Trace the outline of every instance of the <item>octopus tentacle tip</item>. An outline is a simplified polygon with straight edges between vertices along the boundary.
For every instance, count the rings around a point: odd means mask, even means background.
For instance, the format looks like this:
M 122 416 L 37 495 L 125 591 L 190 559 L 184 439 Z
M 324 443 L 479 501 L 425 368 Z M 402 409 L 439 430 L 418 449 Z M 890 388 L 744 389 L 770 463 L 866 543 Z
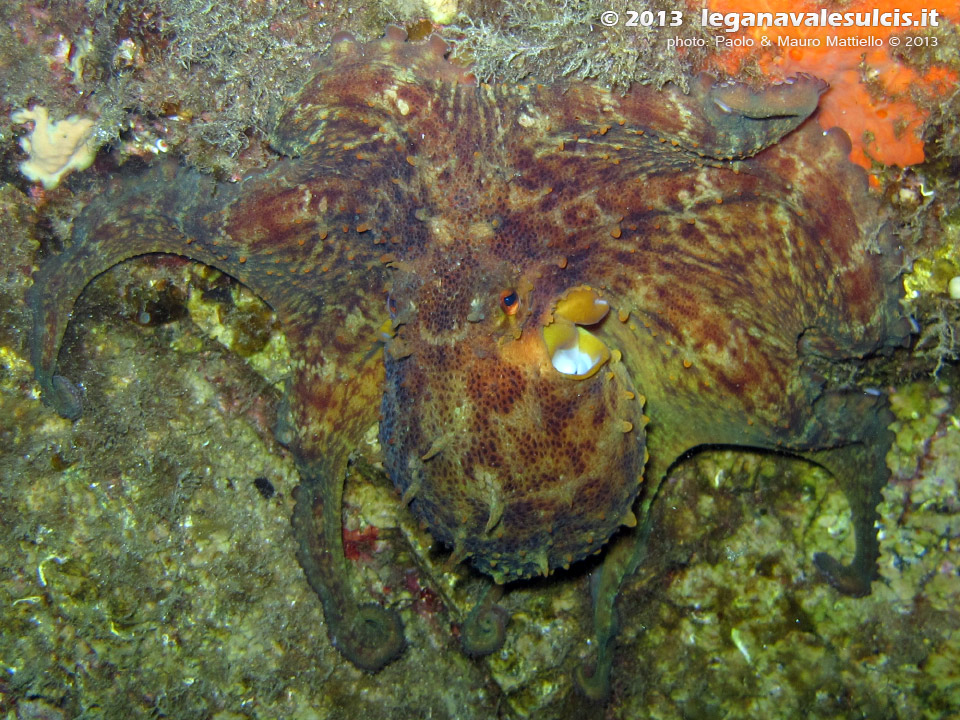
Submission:
M 44 401 L 65 419 L 76 420 L 81 417 L 83 409 L 82 392 L 81 388 L 61 375 L 54 375 L 51 379 L 49 389 L 44 392 Z
M 487 607 L 482 603 L 476 607 L 464 623 L 461 629 L 461 646 L 464 653 L 472 657 L 482 657 L 496 652 L 503 646 L 506 636 L 506 630 L 510 617 L 509 613 L 501 606 L 495 604 Z
M 577 667 L 574 674 L 575 686 L 580 693 L 589 700 L 595 702 L 604 702 L 610 697 L 610 682 L 609 671 L 599 667 L 590 667 L 583 665 Z
M 813 562 L 817 569 L 834 589 L 843 594 L 852 597 L 864 597 L 870 594 L 872 572 L 866 572 L 854 565 L 846 566 L 828 553 L 819 552 L 814 555 Z
M 373 673 L 377 672 L 401 655 L 406 645 L 403 624 L 397 612 L 372 603 L 360 606 L 351 621 L 344 623 L 335 636 L 334 643 L 347 659 L 360 669 Z

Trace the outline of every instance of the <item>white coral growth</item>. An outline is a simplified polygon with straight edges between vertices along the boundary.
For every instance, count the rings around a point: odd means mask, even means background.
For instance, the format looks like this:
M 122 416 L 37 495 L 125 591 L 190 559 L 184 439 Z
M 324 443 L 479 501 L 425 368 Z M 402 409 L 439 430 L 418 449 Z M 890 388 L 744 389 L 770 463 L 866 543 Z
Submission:
M 19 165 L 21 171 L 29 180 L 41 182 L 46 189 L 56 188 L 62 177 L 73 170 L 84 170 L 92 164 L 97 150 L 93 137 L 95 120 L 74 115 L 55 123 L 50 123 L 47 109 L 40 105 L 28 110 L 16 110 L 10 117 L 16 123 L 34 122 L 34 129 L 20 140 L 21 147 L 31 156 Z

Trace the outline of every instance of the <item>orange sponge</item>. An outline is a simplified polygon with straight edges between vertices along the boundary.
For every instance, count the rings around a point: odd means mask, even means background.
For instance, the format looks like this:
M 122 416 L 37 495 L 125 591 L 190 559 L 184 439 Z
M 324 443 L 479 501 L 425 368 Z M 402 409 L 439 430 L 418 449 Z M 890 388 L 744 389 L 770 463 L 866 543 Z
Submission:
M 804 71 L 829 81 L 831 88 L 820 101 L 819 121 L 826 129 L 837 125 L 847 132 L 852 142 L 851 159 L 870 170 L 873 161 L 888 165 L 906 166 L 924 161 L 921 129 L 928 115 L 928 103 L 957 84 L 957 73 L 937 65 L 921 71 L 902 63 L 897 51 L 913 57 L 925 52 L 931 46 L 907 46 L 908 38 L 920 38 L 920 43 L 936 43 L 930 27 L 896 27 L 874 24 L 874 13 L 912 13 L 912 20 L 930 19 L 920 14 L 932 6 L 919 0 L 857 0 L 828 8 L 827 12 L 868 13 L 866 26 L 817 27 L 804 24 L 786 27 L 741 27 L 735 32 L 719 32 L 726 37 L 752 39 L 753 45 L 719 45 L 706 66 L 736 74 L 748 59 L 755 62 L 768 77 L 781 78 Z M 823 4 L 805 0 L 706 0 L 708 13 L 820 13 Z M 960 21 L 960 12 L 952 2 L 951 8 L 939 11 L 939 25 Z M 691 9 L 701 16 L 701 4 L 690 0 Z M 732 27 L 733 17 L 719 27 Z

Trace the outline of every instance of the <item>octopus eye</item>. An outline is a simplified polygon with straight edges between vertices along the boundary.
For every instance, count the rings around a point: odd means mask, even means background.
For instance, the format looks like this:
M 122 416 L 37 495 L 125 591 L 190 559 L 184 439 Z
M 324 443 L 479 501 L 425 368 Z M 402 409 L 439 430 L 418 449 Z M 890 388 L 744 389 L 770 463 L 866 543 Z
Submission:
M 520 304 L 519 296 L 516 291 L 510 290 L 505 290 L 500 293 L 500 306 L 503 312 L 507 315 L 514 315 L 518 311 Z
M 388 296 L 387 303 L 387 308 L 391 318 L 395 318 L 397 314 L 398 310 L 398 305 L 396 300 L 392 296 Z

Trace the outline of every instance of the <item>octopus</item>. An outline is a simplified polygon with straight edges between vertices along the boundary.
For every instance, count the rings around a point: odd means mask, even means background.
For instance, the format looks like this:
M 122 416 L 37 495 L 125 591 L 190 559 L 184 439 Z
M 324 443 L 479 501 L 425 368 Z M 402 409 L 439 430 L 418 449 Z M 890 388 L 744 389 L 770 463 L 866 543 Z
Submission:
M 761 89 L 700 76 L 687 89 L 635 87 L 623 96 L 584 83 L 497 85 L 479 83 L 436 36 L 416 44 L 392 27 L 382 39 L 362 44 L 346 33 L 335 37 L 318 73 L 291 101 L 270 140 L 278 155 L 270 166 L 230 184 L 172 162 L 118 175 L 75 221 L 71 245 L 39 268 L 29 298 L 34 318 L 31 354 L 44 401 L 67 419 L 81 416 L 84 400 L 78 386 L 57 372 L 58 353 L 73 304 L 91 279 L 124 259 L 149 253 L 173 253 L 216 267 L 252 289 L 277 312 L 293 356 L 287 391 L 294 454 L 301 477 L 292 522 L 304 577 L 320 599 L 331 643 L 355 666 L 373 673 L 400 656 L 407 639 L 397 610 L 355 596 L 343 550 L 342 500 L 348 465 L 366 430 L 378 423 L 384 467 L 410 510 L 451 553 L 451 563 L 468 562 L 493 581 L 463 626 L 464 649 L 479 654 L 497 649 L 505 629 L 497 589 L 513 581 L 561 571 L 586 557 L 603 553 L 592 580 L 595 653 L 576 673 L 580 687 L 592 698 L 606 695 L 616 643 L 616 598 L 623 581 L 644 561 L 658 489 L 674 462 L 694 450 L 719 446 L 761 449 L 799 457 L 825 468 L 845 492 L 852 510 L 857 550 L 849 563 L 821 553 L 810 561 L 839 592 L 868 594 L 879 560 L 874 515 L 886 471 L 890 416 L 883 394 L 832 381 L 825 369 L 891 351 L 908 333 L 898 307 L 901 258 L 862 170 L 848 161 L 849 141 L 841 130 L 823 131 L 812 117 L 826 84 L 805 74 Z

